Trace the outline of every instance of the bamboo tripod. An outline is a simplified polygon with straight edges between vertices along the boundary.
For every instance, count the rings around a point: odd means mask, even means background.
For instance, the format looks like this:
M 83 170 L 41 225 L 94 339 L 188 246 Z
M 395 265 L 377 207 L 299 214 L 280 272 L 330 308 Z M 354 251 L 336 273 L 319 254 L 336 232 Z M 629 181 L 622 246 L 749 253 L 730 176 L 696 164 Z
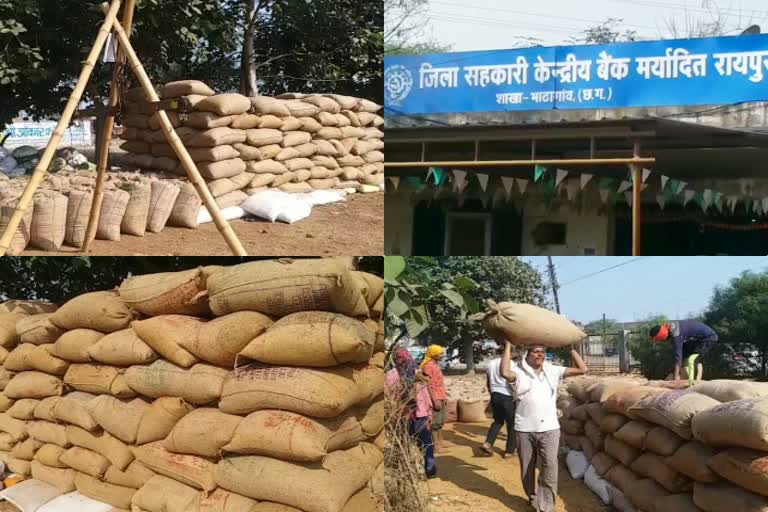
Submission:
M 114 31 L 120 44 L 121 54 L 113 76 L 109 106 L 116 106 L 119 100 L 120 58 L 126 57 L 150 104 L 159 102 L 159 98 L 149 78 L 131 44 L 128 35 L 133 18 L 134 0 L 127 0 L 122 26 L 116 19 L 122 0 L 112 0 L 111 4 L 103 3 L 101 8 L 105 15 L 105 20 L 99 31 L 95 42 L 85 62 L 79 78 L 60 119 L 39 162 L 34 171 L 0 240 L 0 256 L 4 256 L 10 246 L 11 241 L 37 189 L 47 173 L 48 168 L 80 100 L 109 34 Z M 178 157 L 190 180 L 212 217 L 217 228 L 234 254 L 240 256 L 248 255 L 239 240 L 220 210 L 190 155 L 175 131 L 165 111 L 158 110 L 156 115 L 166 139 Z M 83 250 L 87 251 L 95 235 L 100 213 L 110 144 L 114 122 L 114 115 L 111 110 L 105 122 L 97 172 L 97 180 Z

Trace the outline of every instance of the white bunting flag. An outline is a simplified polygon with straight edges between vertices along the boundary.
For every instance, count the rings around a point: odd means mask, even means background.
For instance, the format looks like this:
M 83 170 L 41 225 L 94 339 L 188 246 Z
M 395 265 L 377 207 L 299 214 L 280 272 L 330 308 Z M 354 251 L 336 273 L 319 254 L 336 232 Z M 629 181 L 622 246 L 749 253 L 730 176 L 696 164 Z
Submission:
M 723 214 L 723 194 L 719 192 L 716 192 L 715 195 L 714 203 L 719 213 Z
M 592 178 L 594 176 L 591 174 L 582 174 L 580 177 L 580 186 L 582 190 L 583 190 Z
M 515 178 L 515 183 L 517 184 L 518 188 L 520 191 L 521 195 L 524 195 L 526 191 L 528 183 L 528 179 L 521 179 Z
M 457 192 L 462 193 L 467 184 L 466 179 L 467 171 L 455 170 L 453 171 L 454 181 L 454 188 Z
M 511 194 L 512 188 L 514 184 L 514 178 L 508 177 L 501 177 L 502 184 L 506 193 L 507 199 L 511 197 Z
M 627 202 L 630 207 L 634 206 L 633 205 L 633 195 L 632 191 L 625 191 L 624 194 Z
M 433 173 L 433 168 L 431 167 L 429 168 L 428 169 L 426 174 L 425 183 L 427 183 L 428 182 Z
M 669 180 L 669 177 L 662 175 L 661 178 L 661 190 L 663 191 L 666 187 L 667 184 Z
M 701 208 L 702 206 L 702 210 L 706 212 L 707 209 L 711 206 L 713 198 L 713 194 L 711 189 L 705 189 L 703 193 L 703 198 Z
M 689 202 L 693 199 L 695 195 L 695 191 L 691 190 L 685 190 L 684 193 L 684 201 L 683 206 L 687 206 L 688 202 Z
M 482 190 L 485 192 L 487 188 L 489 178 L 489 174 L 476 174 L 477 178 L 480 184 Z
M 768 197 L 762 199 L 762 209 L 764 213 L 768 213 Z
M 560 185 L 560 184 L 565 178 L 568 175 L 568 171 L 566 170 L 561 169 L 557 169 L 556 174 L 556 178 L 555 185 L 556 187 Z
M 757 216 L 761 215 L 762 211 L 762 204 L 760 200 L 754 199 L 753 202 L 753 211 Z
M 661 210 L 664 211 L 665 207 L 666 199 L 664 195 L 659 193 L 656 197 L 657 203 L 658 203 Z
M 728 195 L 726 201 L 728 206 L 731 211 L 731 214 L 734 214 L 738 201 L 738 196 L 732 195 Z
M 632 184 L 630 181 L 622 181 L 619 187 L 617 192 L 621 194 L 631 188 Z
M 610 194 L 610 190 L 601 188 L 599 191 L 602 203 L 606 205 L 608 198 Z
M 398 176 L 391 176 L 387 178 L 389 179 L 389 181 L 393 184 L 394 190 L 395 191 L 397 191 L 399 186 L 400 181 L 400 177 Z
M 752 191 L 751 190 L 751 181 L 746 179 L 740 179 L 738 180 L 740 187 L 741 195 L 751 195 Z
M 578 193 L 579 189 L 579 182 L 576 180 L 569 180 L 566 184 L 566 189 L 567 197 L 569 201 L 573 201 Z
M 680 194 L 685 188 L 687 186 L 687 182 L 681 181 L 680 180 L 678 187 L 678 191 L 677 189 L 676 194 Z
M 651 170 L 647 169 L 644 168 L 642 171 L 642 183 L 646 183 L 647 180 L 651 173 Z

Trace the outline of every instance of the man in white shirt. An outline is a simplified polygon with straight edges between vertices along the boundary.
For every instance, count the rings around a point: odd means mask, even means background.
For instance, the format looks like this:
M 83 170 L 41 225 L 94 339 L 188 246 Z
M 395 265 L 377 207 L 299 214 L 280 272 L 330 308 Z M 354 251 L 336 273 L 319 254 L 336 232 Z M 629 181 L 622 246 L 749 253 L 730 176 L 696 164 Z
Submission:
M 515 403 L 512 386 L 500 373 L 501 357 L 504 350 L 504 345 L 499 345 L 499 356 L 489 362 L 486 370 L 487 376 L 486 383 L 488 391 L 491 397 L 490 404 L 493 414 L 494 421 L 489 429 L 485 443 L 481 446 L 481 450 L 489 455 L 493 455 L 493 446 L 497 436 L 505 423 L 507 427 L 507 435 L 506 448 L 503 457 L 506 459 L 514 454 L 516 445 L 514 424 L 515 420 Z
M 526 357 L 511 368 L 511 344 L 505 340 L 505 348 L 500 366 L 500 372 L 503 378 L 513 386 L 516 400 L 515 428 L 517 436 L 517 447 L 520 463 L 523 486 L 533 508 L 538 512 L 555 512 L 558 476 L 558 456 L 560 433 L 556 405 L 558 386 L 562 378 L 585 374 L 589 369 L 575 350 L 570 350 L 575 367 L 568 368 L 546 362 L 546 348 L 541 345 L 529 345 Z M 537 463 L 541 465 L 537 491 L 535 485 L 535 472 Z

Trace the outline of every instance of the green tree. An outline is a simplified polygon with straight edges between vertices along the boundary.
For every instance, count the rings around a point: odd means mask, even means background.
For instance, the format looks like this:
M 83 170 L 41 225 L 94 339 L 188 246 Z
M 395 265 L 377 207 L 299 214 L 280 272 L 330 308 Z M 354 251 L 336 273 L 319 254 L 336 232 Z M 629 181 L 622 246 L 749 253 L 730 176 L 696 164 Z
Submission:
M 602 335 L 605 330 L 605 334 L 615 334 L 622 328 L 616 319 L 606 318 L 605 320 L 601 319 L 590 321 L 584 325 L 584 332 L 593 335 Z
M 636 30 L 625 29 L 623 30 L 619 28 L 624 19 L 608 18 L 600 24 L 590 27 L 582 31 L 582 35 L 578 37 L 571 37 L 568 42 L 572 44 L 606 44 L 620 42 L 632 42 L 636 40 L 637 34 Z
M 648 379 L 663 380 L 672 372 L 674 364 L 674 352 L 670 343 L 666 342 L 657 343 L 653 342 L 649 339 L 649 330 L 656 325 L 670 320 L 662 315 L 654 315 L 649 317 L 630 335 L 629 344 L 630 351 L 634 359 L 640 362 L 640 372 Z
M 429 24 L 429 0 L 384 0 L 384 51 L 387 56 L 398 55 L 412 55 L 449 52 L 452 47 L 440 43 L 431 38 L 424 35 Z

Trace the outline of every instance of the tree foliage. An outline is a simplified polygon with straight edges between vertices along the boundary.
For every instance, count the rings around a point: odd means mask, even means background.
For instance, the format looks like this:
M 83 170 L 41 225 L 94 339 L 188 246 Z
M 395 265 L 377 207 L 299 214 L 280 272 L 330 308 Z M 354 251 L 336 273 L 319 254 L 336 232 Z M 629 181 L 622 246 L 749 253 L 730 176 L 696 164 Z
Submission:
M 411 55 L 450 52 L 451 46 L 441 44 L 429 36 L 425 36 L 426 30 L 429 24 L 429 0 L 384 0 L 384 51 L 386 55 Z
M 590 27 L 582 31 L 582 35 L 578 37 L 571 37 L 569 42 L 572 44 L 606 44 L 620 42 L 632 42 L 637 39 L 637 31 L 628 29 L 621 30 L 619 27 L 624 19 L 612 18 L 608 18 L 600 24 Z

